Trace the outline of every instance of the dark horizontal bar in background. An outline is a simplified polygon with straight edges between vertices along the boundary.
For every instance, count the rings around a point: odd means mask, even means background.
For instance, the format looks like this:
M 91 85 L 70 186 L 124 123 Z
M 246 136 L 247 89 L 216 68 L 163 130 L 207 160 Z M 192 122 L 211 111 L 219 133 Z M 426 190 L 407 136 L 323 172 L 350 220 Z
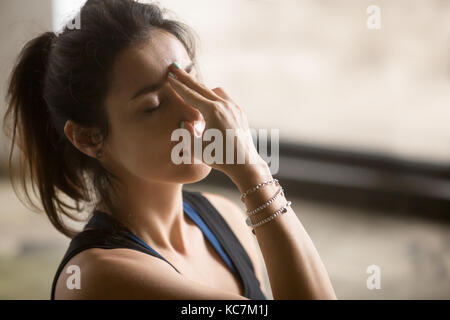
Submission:
M 280 145 L 280 154 L 279 171 L 274 177 L 278 178 L 286 190 L 286 196 L 294 194 L 311 200 L 323 202 L 384 210 L 407 214 L 416 214 L 422 217 L 443 219 L 450 222 L 450 166 L 443 164 L 435 164 L 401 159 L 386 155 L 334 149 L 301 144 L 295 144 L 283 142 Z M 234 187 L 229 178 L 219 171 L 214 170 L 203 182 L 221 185 L 230 188 Z
M 373 209 L 384 210 L 397 213 L 414 214 L 426 218 L 437 218 L 441 221 L 450 222 L 450 165 L 423 162 L 401 159 L 386 155 L 320 147 L 304 144 L 297 144 L 281 142 L 279 150 L 280 154 L 279 171 L 274 177 L 278 178 L 283 185 L 287 197 L 291 195 L 299 196 L 309 200 L 339 205 L 348 205 L 365 209 Z M 199 184 L 213 184 L 235 189 L 234 185 L 226 175 L 216 170 L 212 170 L 209 176 Z M 3 170 L 0 174 L 3 178 L 8 178 L 7 172 Z

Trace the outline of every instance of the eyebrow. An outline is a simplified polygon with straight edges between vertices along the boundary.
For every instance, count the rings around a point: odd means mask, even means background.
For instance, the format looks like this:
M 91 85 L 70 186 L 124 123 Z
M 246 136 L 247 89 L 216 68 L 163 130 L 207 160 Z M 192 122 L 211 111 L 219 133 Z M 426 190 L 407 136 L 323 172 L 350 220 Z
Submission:
M 131 100 L 133 100 L 142 95 L 151 93 L 156 91 L 162 87 L 165 82 L 165 80 L 163 81 L 155 84 L 149 85 L 147 85 L 137 91 L 130 99 Z M 189 73 L 194 66 L 194 64 L 192 61 L 185 69 L 185 71 Z

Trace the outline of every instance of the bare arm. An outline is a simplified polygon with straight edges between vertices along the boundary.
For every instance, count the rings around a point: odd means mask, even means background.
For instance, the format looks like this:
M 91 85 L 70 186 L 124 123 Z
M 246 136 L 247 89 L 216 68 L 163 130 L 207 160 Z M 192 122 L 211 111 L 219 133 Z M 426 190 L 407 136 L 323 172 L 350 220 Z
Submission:
M 255 228 L 256 237 L 264 258 L 273 294 L 275 300 L 282 299 L 336 299 L 335 293 L 325 268 L 314 245 L 302 224 L 290 206 L 286 212 L 267 223 Z M 242 194 L 253 186 L 272 178 L 269 168 L 265 165 L 259 166 L 245 165 L 229 175 Z M 246 207 L 251 210 L 259 206 L 274 196 L 279 187 L 274 184 L 269 184 L 248 196 L 245 200 Z M 256 214 L 257 218 L 252 217 L 252 222 L 255 223 L 270 215 L 285 204 L 288 199 L 281 195 L 267 208 Z

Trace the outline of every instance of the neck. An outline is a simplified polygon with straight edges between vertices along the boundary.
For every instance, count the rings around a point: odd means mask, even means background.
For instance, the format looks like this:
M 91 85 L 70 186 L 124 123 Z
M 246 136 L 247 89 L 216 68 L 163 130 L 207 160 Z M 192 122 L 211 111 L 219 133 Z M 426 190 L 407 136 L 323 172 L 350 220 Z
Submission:
M 184 214 L 182 192 L 182 184 L 172 183 L 160 183 L 144 181 L 140 179 L 136 179 L 131 183 L 127 183 L 127 187 L 122 189 L 117 194 L 121 196 L 114 199 L 114 212 L 109 211 L 104 206 L 99 209 L 111 215 L 118 220 L 132 232 L 152 247 L 169 252 L 180 254 L 186 254 L 187 245 L 189 242 L 188 223 Z

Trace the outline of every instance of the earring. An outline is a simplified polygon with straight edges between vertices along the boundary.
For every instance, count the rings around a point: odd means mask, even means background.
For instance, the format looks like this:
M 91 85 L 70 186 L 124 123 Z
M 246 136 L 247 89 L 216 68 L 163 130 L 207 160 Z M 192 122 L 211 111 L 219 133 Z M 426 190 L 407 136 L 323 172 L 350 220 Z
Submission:
M 101 158 L 103 155 L 101 150 L 99 150 L 96 155 L 97 158 Z

